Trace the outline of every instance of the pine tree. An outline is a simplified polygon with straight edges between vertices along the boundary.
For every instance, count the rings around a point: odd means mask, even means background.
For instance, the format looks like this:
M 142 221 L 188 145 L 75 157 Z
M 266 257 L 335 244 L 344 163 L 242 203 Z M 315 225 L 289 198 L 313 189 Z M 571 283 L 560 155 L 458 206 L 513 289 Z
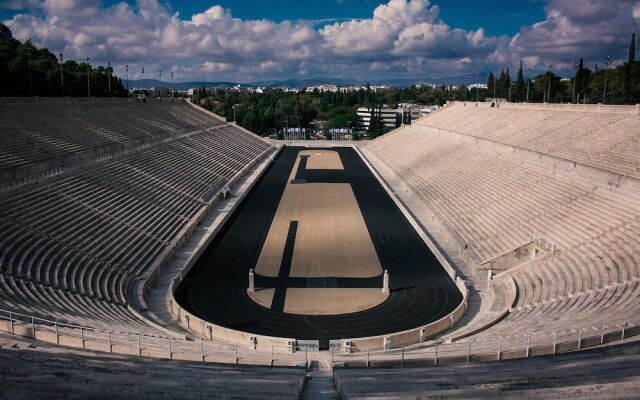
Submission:
M 630 99 L 631 88 L 635 82 L 632 82 L 632 71 L 633 65 L 635 61 L 635 45 L 636 47 L 635 38 L 635 33 L 632 33 L 631 40 L 628 53 L 628 60 L 625 66 L 624 73 L 624 102 L 628 103 Z

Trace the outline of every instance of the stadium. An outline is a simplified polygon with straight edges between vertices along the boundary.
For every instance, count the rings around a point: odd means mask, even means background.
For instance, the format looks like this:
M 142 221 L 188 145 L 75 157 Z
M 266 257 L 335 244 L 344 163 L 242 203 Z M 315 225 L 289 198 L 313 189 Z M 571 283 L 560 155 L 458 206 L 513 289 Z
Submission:
M 10 399 L 176 398 L 281 399 L 565 398 L 637 398 L 640 381 L 640 104 L 630 104 L 635 95 L 626 85 L 639 77 L 627 77 L 617 105 L 606 89 L 609 64 L 593 81 L 600 99 L 599 77 L 604 74 L 604 97 L 593 105 L 582 102 L 577 61 L 570 102 L 552 101 L 551 65 L 536 93 L 543 101 L 529 101 L 529 83 L 507 81 L 506 98 L 491 96 L 490 84 L 467 99 L 466 76 L 463 95 L 439 85 L 428 90 L 452 94 L 442 105 L 415 119 L 398 115 L 393 129 L 374 134 L 383 122 L 370 111 L 367 140 L 360 140 L 348 124 L 339 140 L 299 140 L 259 134 L 246 128 L 251 122 L 233 89 L 217 89 L 217 96 L 235 96 L 223 115 L 210 111 L 212 101 L 166 89 L 132 95 L 108 67 L 97 76 L 109 85 L 93 82 L 88 57 L 85 75 L 63 75 L 62 53 L 51 81 L 60 80 L 60 94 L 42 95 L 43 81 L 28 69 L 31 96 L 18 96 L 0 87 L 0 397 Z M 312 93 L 347 104 L 347 94 L 338 101 L 335 93 Z M 635 33 L 627 65 L 635 65 Z M 369 85 L 355 94 L 375 97 Z M 78 78 L 88 95 L 76 95 Z M 3 25 L 0 46 L 9 41 Z M 615 86 L 624 79 L 613 70 Z
M 2 328 L 14 348 L 36 346 L 25 361 L 3 350 L 4 368 L 25 370 L 33 363 L 53 363 L 61 355 L 80 365 L 118 360 L 135 366 L 127 374 L 151 365 L 198 377 L 201 362 L 205 371 L 240 372 L 238 385 L 257 374 L 277 396 L 302 394 L 307 368 L 329 369 L 342 397 L 357 398 L 375 390 L 394 390 L 388 396 L 406 395 L 407 385 L 423 373 L 428 387 L 434 369 L 500 371 L 528 369 L 526 362 L 573 366 L 558 373 L 573 385 L 604 393 L 632 395 L 634 388 L 620 383 L 637 377 L 634 337 L 640 331 L 638 318 L 637 181 L 636 144 L 640 114 L 637 106 L 588 106 L 524 104 L 455 103 L 368 143 L 325 142 L 321 144 L 267 142 L 185 101 L 137 103 L 129 100 L 15 99 L 3 99 Z M 582 349 L 589 349 L 588 362 L 608 367 L 582 382 Z M 5 389 L 18 383 L 7 371 Z M 166 365 L 159 358 L 192 361 Z M 511 395 L 530 394 L 526 385 Z M 480 384 L 467 378 L 469 391 Z M 372 376 L 380 377 L 379 387 L 373 387 Z

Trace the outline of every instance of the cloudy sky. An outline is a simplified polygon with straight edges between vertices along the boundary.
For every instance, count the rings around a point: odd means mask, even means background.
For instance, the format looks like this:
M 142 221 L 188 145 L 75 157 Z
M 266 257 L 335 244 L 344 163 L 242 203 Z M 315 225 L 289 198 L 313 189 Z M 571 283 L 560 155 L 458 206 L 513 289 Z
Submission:
M 562 74 L 569 75 L 575 58 L 584 57 L 588 66 L 601 63 L 608 54 L 616 65 L 626 58 L 631 33 L 640 31 L 640 0 L 521 0 L 517 1 L 437 0 L 264 0 L 130 0 L 0 0 L 0 18 L 21 41 L 30 38 L 38 45 L 78 60 L 90 57 L 93 63 L 113 62 L 116 72 L 123 76 L 124 64 L 130 64 L 130 78 L 140 77 L 140 67 L 144 66 L 147 78 L 151 71 L 175 72 L 176 81 L 207 80 L 213 81 L 228 80 L 243 82 L 272 79 L 334 77 L 373 81 L 377 79 L 404 78 L 422 79 L 472 74 L 509 67 L 515 69 L 521 59 L 541 74 L 549 63 Z

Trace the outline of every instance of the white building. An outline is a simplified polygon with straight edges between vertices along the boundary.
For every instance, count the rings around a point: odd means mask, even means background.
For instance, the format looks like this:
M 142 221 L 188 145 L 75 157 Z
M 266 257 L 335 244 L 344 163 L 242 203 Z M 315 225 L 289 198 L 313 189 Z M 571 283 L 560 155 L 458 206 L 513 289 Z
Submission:
M 419 118 L 423 115 L 422 110 L 422 106 L 414 104 L 406 104 L 401 104 L 398 108 L 394 109 L 388 108 L 376 109 L 376 113 L 380 113 L 385 126 L 392 129 L 396 127 L 397 118 L 403 118 L 406 114 L 410 115 L 411 121 Z M 372 109 L 365 107 L 360 107 L 357 112 L 363 126 L 367 129 L 369 128 Z
M 476 88 L 476 87 L 480 89 L 487 89 L 487 84 L 479 83 L 473 83 L 475 84 L 471 84 L 467 87 L 471 90 Z
M 398 112 L 402 112 L 402 109 L 395 109 L 384 108 L 380 109 L 373 109 L 374 112 L 380 116 L 385 126 L 392 129 L 396 127 L 396 120 Z M 372 109 L 365 107 L 360 107 L 357 112 L 359 117 L 361 121 L 362 126 L 366 129 L 368 129 L 370 124 Z
M 335 93 L 339 91 L 340 89 L 335 85 L 320 85 L 316 86 L 311 86 L 307 87 L 306 91 L 308 92 L 312 92 L 315 90 L 322 93 L 323 92 L 331 92 Z

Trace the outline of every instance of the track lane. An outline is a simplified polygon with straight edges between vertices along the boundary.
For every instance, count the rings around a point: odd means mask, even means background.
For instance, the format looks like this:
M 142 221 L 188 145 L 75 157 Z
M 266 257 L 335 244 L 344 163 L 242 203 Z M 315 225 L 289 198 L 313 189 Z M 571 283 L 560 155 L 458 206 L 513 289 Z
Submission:
M 414 328 L 433 322 L 454 310 L 462 298 L 459 291 L 416 232 L 355 151 L 349 148 L 333 149 L 338 151 L 345 171 L 306 171 L 305 177 L 310 181 L 347 181 L 351 184 L 383 268 L 389 269 L 392 292 L 386 301 L 370 309 L 348 314 L 329 316 L 308 316 L 282 313 L 267 309 L 253 302 L 246 293 L 249 269 L 255 266 L 298 153 L 303 148 L 285 148 L 272 164 L 209 246 L 177 289 L 176 296 L 178 302 L 190 312 L 215 324 L 256 334 L 326 341 L 333 339 L 381 335 Z

